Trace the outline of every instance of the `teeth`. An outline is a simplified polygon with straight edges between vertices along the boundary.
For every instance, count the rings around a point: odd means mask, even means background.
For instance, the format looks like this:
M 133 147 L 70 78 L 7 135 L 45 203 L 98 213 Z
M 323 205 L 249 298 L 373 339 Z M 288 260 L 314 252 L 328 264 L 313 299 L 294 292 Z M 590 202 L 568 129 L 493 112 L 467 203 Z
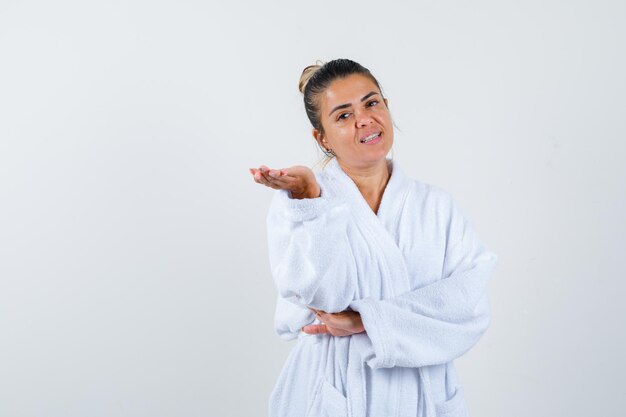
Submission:
M 377 137 L 381 133 L 377 133 L 369 136 L 362 140 L 362 143 L 364 143 L 368 142 L 373 139 Z

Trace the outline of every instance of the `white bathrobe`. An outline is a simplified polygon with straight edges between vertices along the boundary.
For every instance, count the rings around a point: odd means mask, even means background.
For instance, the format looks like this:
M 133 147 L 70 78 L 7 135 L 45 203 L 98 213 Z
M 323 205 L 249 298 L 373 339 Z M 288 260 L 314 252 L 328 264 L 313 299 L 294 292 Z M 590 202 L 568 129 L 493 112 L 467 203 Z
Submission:
M 490 324 L 487 285 L 498 257 L 481 242 L 470 221 L 450 194 L 440 188 L 408 178 L 394 161 L 387 160 L 392 175 L 384 192 L 378 213 L 373 212 L 351 179 L 334 158 L 324 169 L 315 173 L 322 195 L 314 199 L 291 199 L 288 191 L 276 190 L 267 218 L 270 265 L 278 294 L 274 322 L 277 335 L 286 340 L 298 338 L 284 365 L 269 399 L 269 417 L 402 417 L 469 416 L 462 386 L 457 376 L 453 362 L 476 344 Z M 318 322 L 308 306 L 331 313 L 352 310 L 360 313 L 366 331 L 352 336 L 309 335 L 301 331 L 302 326 Z

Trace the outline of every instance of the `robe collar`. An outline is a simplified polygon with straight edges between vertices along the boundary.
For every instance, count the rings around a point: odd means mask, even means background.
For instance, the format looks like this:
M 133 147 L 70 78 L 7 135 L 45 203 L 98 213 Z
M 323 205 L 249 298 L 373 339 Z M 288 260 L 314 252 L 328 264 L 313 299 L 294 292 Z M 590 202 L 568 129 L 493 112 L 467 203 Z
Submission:
M 390 159 L 386 159 L 387 166 L 391 173 L 390 178 L 384 190 L 380 205 L 377 214 L 372 210 L 354 182 L 345 172 L 341 167 L 336 158 L 332 158 L 324 170 L 332 180 L 337 182 L 341 192 L 349 193 L 346 197 L 354 203 L 358 209 L 364 213 L 365 217 L 382 222 L 390 232 L 396 224 L 410 187 L 411 180 L 406 175 L 397 162 Z
M 380 267 L 388 271 L 387 276 L 395 278 L 386 282 L 386 296 L 398 295 L 410 290 L 410 280 L 403 255 L 399 247 L 399 235 L 400 221 L 407 197 L 412 189 L 412 181 L 403 173 L 398 164 L 387 158 L 388 167 L 392 169 L 391 176 L 383 193 L 380 206 L 377 214 L 372 210 L 354 182 L 343 170 L 337 161 L 333 159 L 328 164 L 326 170 L 326 183 L 330 192 L 348 204 L 358 228 L 364 233 L 364 237 L 374 244 L 383 256 L 380 260 Z

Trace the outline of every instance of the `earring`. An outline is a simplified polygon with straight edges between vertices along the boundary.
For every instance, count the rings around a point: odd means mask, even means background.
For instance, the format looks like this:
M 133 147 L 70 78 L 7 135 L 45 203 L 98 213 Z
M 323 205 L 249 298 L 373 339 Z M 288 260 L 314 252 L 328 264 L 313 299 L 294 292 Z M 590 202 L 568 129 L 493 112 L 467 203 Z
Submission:
M 319 146 L 322 151 L 325 155 L 329 157 L 332 157 L 336 156 L 333 150 L 322 146 L 318 144 Z M 324 143 L 327 143 L 325 142 L 327 141 L 323 140 Z

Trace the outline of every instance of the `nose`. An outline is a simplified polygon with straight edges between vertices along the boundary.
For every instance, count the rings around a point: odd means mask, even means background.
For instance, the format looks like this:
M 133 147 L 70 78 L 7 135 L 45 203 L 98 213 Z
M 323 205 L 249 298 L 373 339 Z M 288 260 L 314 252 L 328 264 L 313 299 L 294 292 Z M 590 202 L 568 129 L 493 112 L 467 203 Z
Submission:
M 361 111 L 355 113 L 355 118 L 357 126 L 358 127 L 364 127 L 369 125 L 373 123 L 373 119 L 371 117 L 367 112 Z

